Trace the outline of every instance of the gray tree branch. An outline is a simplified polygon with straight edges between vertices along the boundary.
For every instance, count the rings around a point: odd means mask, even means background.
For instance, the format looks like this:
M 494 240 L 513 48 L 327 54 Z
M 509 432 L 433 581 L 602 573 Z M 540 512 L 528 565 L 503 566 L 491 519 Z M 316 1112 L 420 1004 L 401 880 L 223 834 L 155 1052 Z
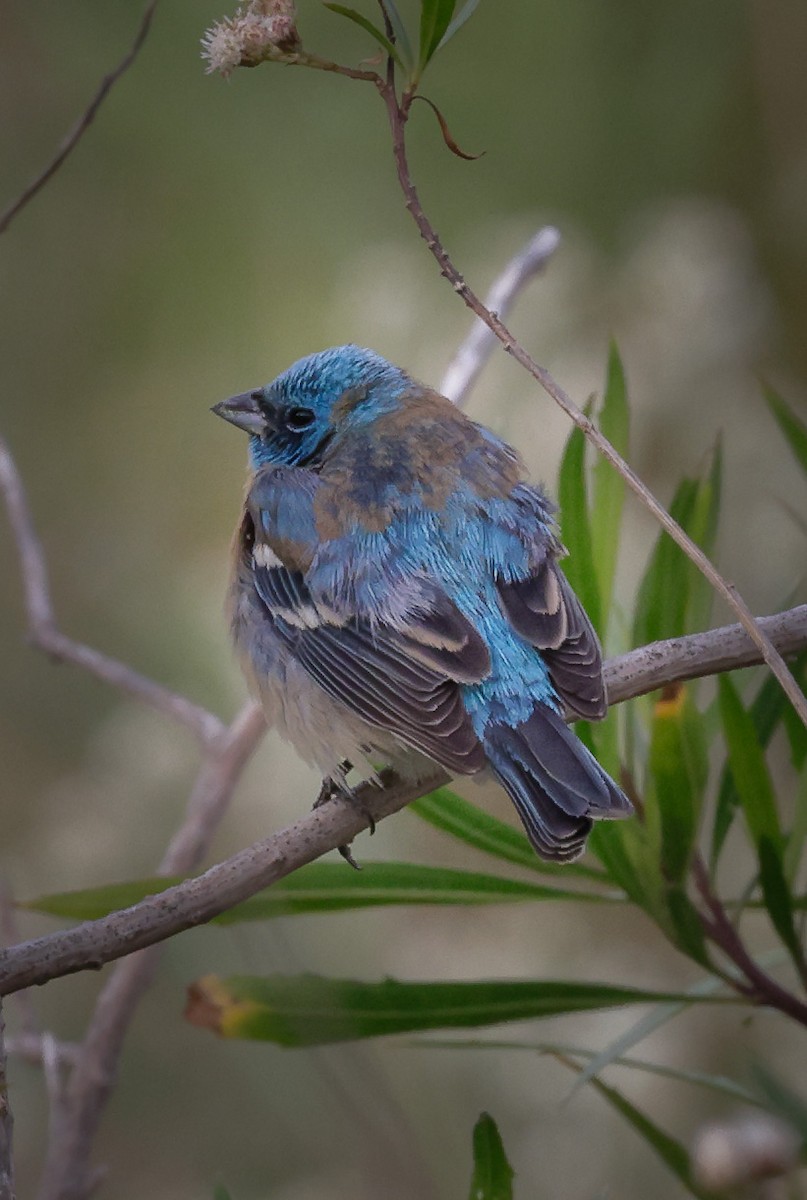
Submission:
M 94 968 L 205 922 L 338 846 L 349 842 L 368 825 L 367 813 L 377 822 L 447 781 L 447 774 L 437 767 L 427 778 L 413 782 L 400 779 L 390 772 L 382 773 L 382 789 L 368 783 L 357 790 L 363 810 L 338 798 L 313 811 L 281 831 L 241 851 L 198 876 L 104 918 L 8 948 L 0 954 L 0 996 L 71 973 Z M 619 702 L 669 683 L 761 662 L 760 652 L 740 626 L 731 626 L 704 633 L 652 644 L 605 663 L 606 684 L 611 703 Z M 760 625 L 784 655 L 792 655 L 807 647 L 807 604 L 759 621 Z

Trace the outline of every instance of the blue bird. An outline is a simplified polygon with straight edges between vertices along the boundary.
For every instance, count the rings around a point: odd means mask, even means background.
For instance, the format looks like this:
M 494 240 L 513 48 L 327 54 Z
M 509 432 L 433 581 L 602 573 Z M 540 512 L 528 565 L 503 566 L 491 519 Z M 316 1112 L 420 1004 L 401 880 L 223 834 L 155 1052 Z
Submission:
M 338 789 L 352 763 L 371 775 L 379 758 L 411 772 L 425 755 L 452 773 L 474 775 L 490 767 L 514 803 L 531 843 L 542 858 L 564 862 L 580 855 L 594 819 L 628 815 L 631 803 L 564 722 L 563 712 L 593 721 L 606 715 L 600 645 L 591 624 L 557 563 L 564 552 L 553 519 L 553 506 L 540 489 L 524 481 L 525 470 L 517 452 L 441 396 L 370 350 L 348 345 L 313 354 L 292 365 L 272 383 L 216 404 L 212 410 L 250 435 L 251 475 L 235 544 L 230 606 L 233 636 L 248 679 L 264 705 L 269 720 Z

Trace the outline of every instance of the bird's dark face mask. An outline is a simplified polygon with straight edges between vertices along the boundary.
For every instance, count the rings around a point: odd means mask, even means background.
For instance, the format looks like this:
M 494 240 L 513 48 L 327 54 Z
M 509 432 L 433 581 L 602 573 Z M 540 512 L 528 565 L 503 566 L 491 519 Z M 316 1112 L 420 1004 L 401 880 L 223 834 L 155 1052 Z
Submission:
M 254 467 L 271 464 L 315 468 L 321 464 L 324 452 L 334 433 L 329 418 L 329 413 L 316 403 L 307 404 L 300 400 L 287 401 L 274 394 L 272 389 L 264 388 L 238 394 L 213 406 L 212 411 L 232 424 L 250 434 L 250 455 Z

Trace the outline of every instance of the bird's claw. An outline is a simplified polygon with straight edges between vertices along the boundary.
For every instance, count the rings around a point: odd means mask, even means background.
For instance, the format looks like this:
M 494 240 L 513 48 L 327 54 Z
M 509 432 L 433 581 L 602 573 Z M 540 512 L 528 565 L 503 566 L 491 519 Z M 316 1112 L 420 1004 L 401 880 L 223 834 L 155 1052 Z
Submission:
M 354 792 L 344 782 L 344 777 L 351 768 L 350 762 L 346 761 L 340 764 L 341 780 L 331 777 L 323 779 L 319 794 L 313 805 L 314 810 L 328 803 L 335 798 L 340 798 L 347 801 L 364 817 L 367 822 L 370 835 L 375 834 L 376 824 L 373 816 L 366 807 L 359 802 Z M 355 859 L 348 844 L 344 844 L 337 847 L 340 854 L 350 866 L 357 870 L 361 869 L 360 865 Z
M 350 844 L 344 844 L 337 847 L 339 853 L 348 864 L 349 866 L 358 871 L 362 870 L 360 865 L 353 856 Z

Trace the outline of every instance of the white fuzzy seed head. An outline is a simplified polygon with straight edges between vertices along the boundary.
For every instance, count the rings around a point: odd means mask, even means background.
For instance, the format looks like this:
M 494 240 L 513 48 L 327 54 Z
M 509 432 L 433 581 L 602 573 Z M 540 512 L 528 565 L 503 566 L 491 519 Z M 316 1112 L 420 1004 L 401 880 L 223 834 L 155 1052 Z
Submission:
M 238 66 L 254 66 L 279 54 L 293 53 L 300 49 L 300 40 L 296 25 L 296 13 L 293 0 L 252 0 L 240 6 L 233 17 L 225 17 L 206 31 L 202 39 L 202 57 L 208 61 L 207 73 L 217 72 L 226 77 Z

